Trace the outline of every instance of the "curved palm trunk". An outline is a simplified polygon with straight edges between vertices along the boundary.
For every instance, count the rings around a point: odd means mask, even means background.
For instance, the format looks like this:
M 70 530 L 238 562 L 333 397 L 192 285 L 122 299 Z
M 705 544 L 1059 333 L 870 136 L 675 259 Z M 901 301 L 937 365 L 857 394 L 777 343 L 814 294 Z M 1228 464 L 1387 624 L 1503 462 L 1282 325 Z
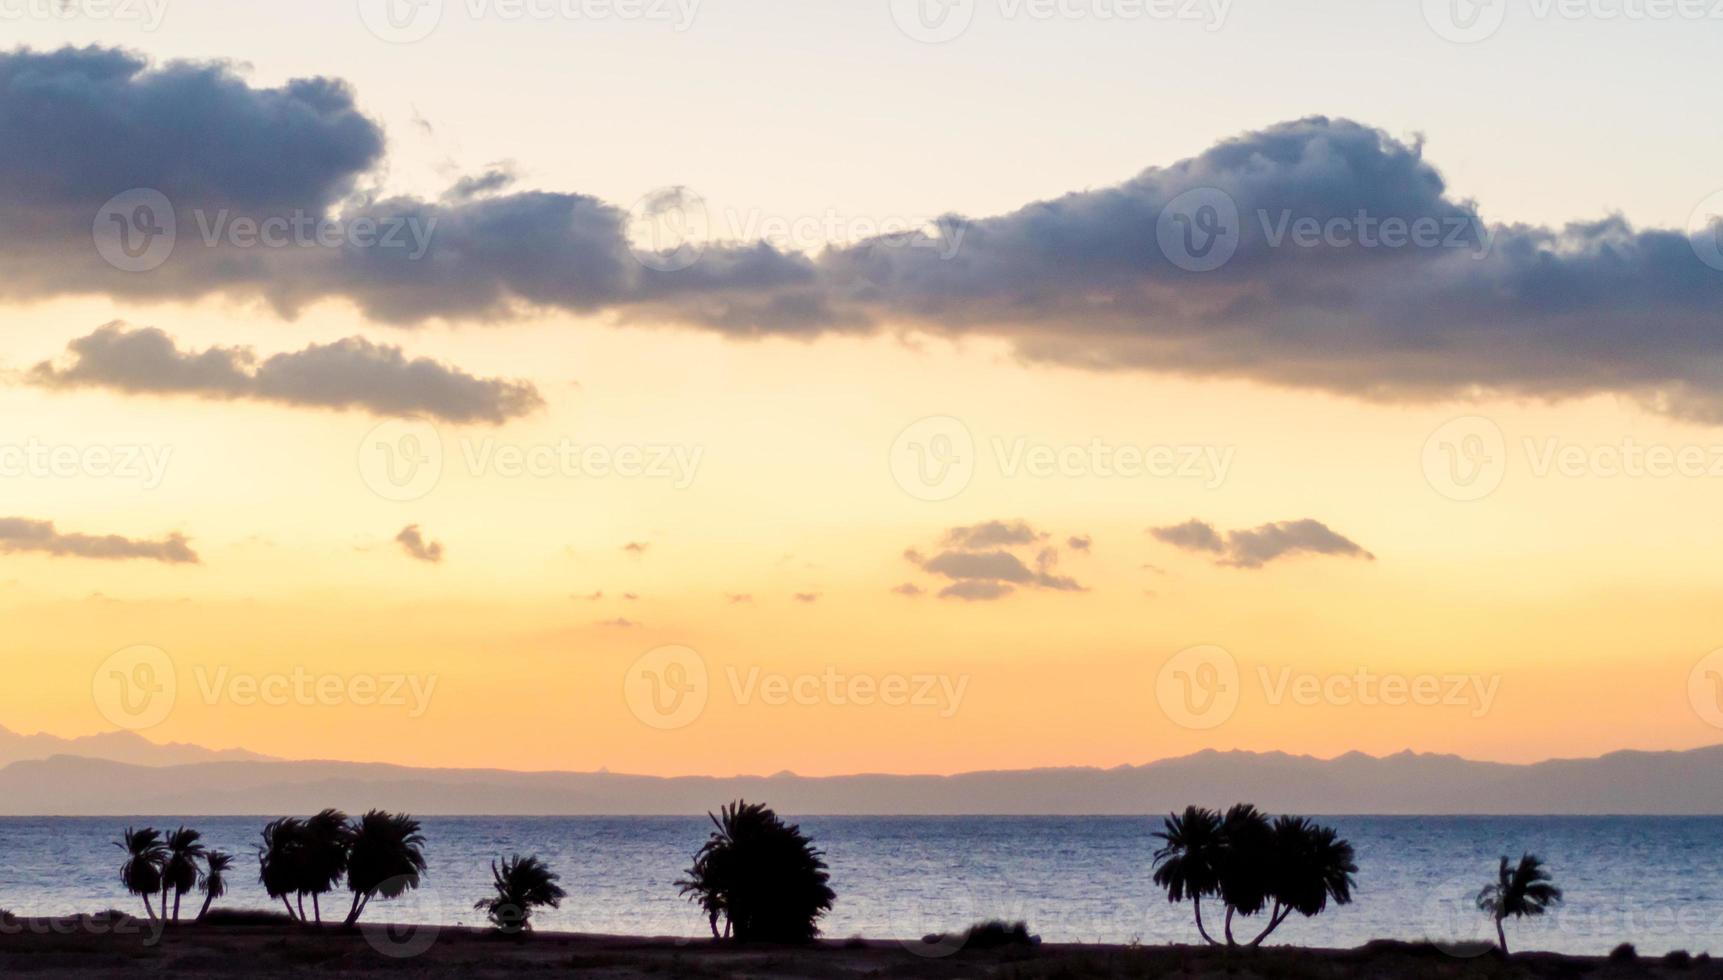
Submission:
M 207 914 L 215 897 L 213 893 L 209 893 L 199 912 L 195 921 L 202 922 Z
M 361 900 L 363 893 L 355 890 L 349 912 L 344 921 L 344 926 L 353 926 L 357 920 L 361 910 Z
M 1201 900 L 1200 896 L 1194 896 L 1193 901 L 1196 925 L 1202 938 L 1210 945 L 1220 945 L 1217 941 L 1208 934 L 1203 922 L 1201 910 Z
M 1227 912 L 1224 923 L 1224 935 L 1228 946 L 1235 946 L 1236 942 L 1233 934 L 1232 925 L 1235 909 L 1229 906 Z
M 280 897 L 289 914 L 290 919 L 296 919 L 293 906 L 286 894 L 284 892 Z
M 1260 946 L 1265 939 L 1279 927 L 1292 912 L 1292 908 L 1283 908 L 1277 900 L 1271 915 L 1269 923 L 1262 932 L 1253 940 L 1248 945 L 1252 947 Z
M 1509 955 L 1508 945 L 1505 936 L 1505 931 L 1503 925 L 1503 917 L 1498 915 L 1495 921 L 1500 947 L 1504 955 Z
M 303 905 L 304 892 L 299 892 L 296 897 L 298 908 L 298 919 L 302 922 L 306 921 L 305 911 Z
M 316 923 L 321 924 L 319 893 L 312 892 L 313 902 L 313 907 Z
M 150 900 L 150 893 L 146 891 L 141 893 L 149 921 L 153 922 L 157 919 Z

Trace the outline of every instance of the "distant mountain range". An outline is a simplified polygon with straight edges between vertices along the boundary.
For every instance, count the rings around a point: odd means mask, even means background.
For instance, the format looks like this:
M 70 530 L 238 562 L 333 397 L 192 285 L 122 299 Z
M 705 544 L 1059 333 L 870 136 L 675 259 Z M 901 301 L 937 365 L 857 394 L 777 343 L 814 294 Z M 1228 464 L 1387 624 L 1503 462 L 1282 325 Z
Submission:
M 1156 814 L 1195 803 L 1219 806 L 1246 799 L 1270 811 L 1333 814 L 1723 814 L 1723 745 L 1678 752 L 1623 751 L 1596 758 L 1513 765 L 1410 752 L 1379 758 L 1355 752 L 1330 760 L 1284 754 L 1209 751 L 1139 766 L 979 772 L 948 776 L 858 775 L 830 777 L 656 777 L 598 773 L 413 768 L 379 764 L 282 760 L 182 746 L 156 746 L 132 734 L 38 742 L 0 730 L 0 749 L 16 760 L 22 742 L 41 748 L 65 742 L 80 751 L 19 759 L 0 769 L 0 815 L 278 815 L 335 806 L 354 812 L 377 806 L 420 814 L 603 815 L 699 814 L 735 797 L 761 800 L 792 814 Z M 96 757 L 111 745 L 120 758 Z
M 272 757 L 237 749 L 214 750 L 183 743 L 154 743 L 133 732 L 117 731 L 73 738 L 66 738 L 45 734 L 21 735 L 0 726 L 0 767 L 27 760 L 39 760 L 61 755 L 108 760 L 140 766 L 171 766 L 213 761 L 270 761 Z

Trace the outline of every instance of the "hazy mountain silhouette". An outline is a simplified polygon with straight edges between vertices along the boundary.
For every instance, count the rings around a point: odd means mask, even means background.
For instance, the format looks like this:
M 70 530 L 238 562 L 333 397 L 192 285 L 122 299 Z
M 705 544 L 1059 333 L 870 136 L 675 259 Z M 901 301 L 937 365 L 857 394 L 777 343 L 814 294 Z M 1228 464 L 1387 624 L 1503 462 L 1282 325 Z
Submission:
M 1470 761 L 1455 756 L 1405 753 L 1378 758 L 1355 752 L 1330 760 L 1279 753 L 1205 752 L 1140 766 L 977 772 L 946 777 L 885 775 L 660 778 L 617 774 L 414 768 L 376 764 L 299 761 L 219 761 L 151 768 L 104 760 L 64 756 L 18 762 L 0 770 L 0 813 L 18 815 L 280 814 L 329 805 L 355 811 L 377 806 L 421 814 L 699 814 L 725 798 L 767 799 L 788 814 L 1156 814 L 1194 803 L 1215 806 L 1249 797 L 1268 811 L 1334 814 L 1723 814 L 1723 745 L 1679 752 L 1621 751 L 1597 758 L 1515 765 Z
M 214 761 L 271 761 L 273 757 L 238 749 L 215 750 L 184 743 L 154 743 L 133 732 L 117 731 L 72 738 L 64 738 L 47 734 L 22 735 L 0 726 L 0 767 L 27 760 L 40 760 L 60 755 L 109 760 L 140 766 L 172 766 Z

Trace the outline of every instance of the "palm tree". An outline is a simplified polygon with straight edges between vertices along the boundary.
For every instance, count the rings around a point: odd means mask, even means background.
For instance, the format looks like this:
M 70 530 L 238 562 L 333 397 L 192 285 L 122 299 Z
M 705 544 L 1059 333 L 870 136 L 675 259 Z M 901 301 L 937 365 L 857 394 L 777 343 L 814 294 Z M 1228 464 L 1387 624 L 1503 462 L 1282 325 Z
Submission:
M 206 894 L 206 898 L 196 920 L 200 922 L 205 918 L 213 901 L 225 895 L 227 889 L 225 874 L 231 867 L 233 859 L 232 855 L 218 850 L 208 851 L 205 857 L 207 870 L 200 880 L 198 887 Z
M 1563 892 L 1553 884 L 1553 879 L 1539 857 L 1524 853 L 1516 866 L 1510 865 L 1509 857 L 1501 856 L 1497 881 L 1481 890 L 1476 899 L 1477 908 L 1492 916 L 1495 923 L 1501 950 L 1506 955 L 1508 950 L 1503 923 L 1506 918 L 1540 917 L 1563 899 Z
M 787 825 L 766 806 L 739 801 L 722 808 L 721 815 L 708 814 L 716 828 L 698 852 L 685 878 L 676 882 L 683 894 L 706 910 L 715 939 L 719 934 L 717 922 L 721 915 L 726 921 L 726 931 L 738 941 L 807 942 L 818 934 L 818 920 L 835 901 L 823 855 L 795 825 Z
M 304 821 L 296 818 L 280 818 L 266 825 L 262 833 L 263 844 L 258 848 L 261 881 L 269 897 L 282 900 L 291 918 L 303 921 L 302 899 L 298 914 L 288 896 L 299 894 L 301 879 L 300 868 L 304 862 L 303 855 L 307 845 Z
M 419 822 L 406 814 L 391 814 L 381 810 L 371 810 L 349 827 L 348 840 L 347 880 L 354 900 L 344 923 L 350 927 L 356 922 L 373 897 L 379 895 L 393 900 L 411 889 L 417 889 L 428 865 L 422 852 L 425 842 Z
M 1274 822 L 1268 893 L 1274 902 L 1268 925 L 1249 945 L 1258 946 L 1294 912 L 1312 918 L 1325 911 L 1330 900 L 1339 905 L 1350 904 L 1357 867 L 1352 846 L 1332 828 L 1318 825 L 1302 817 L 1281 816 Z
M 1221 821 L 1222 846 L 1218 863 L 1220 896 L 1227 908 L 1223 931 L 1228 945 L 1236 945 L 1232 926 L 1235 915 L 1254 916 L 1266 907 L 1270 898 L 1270 872 L 1275 856 L 1273 834 L 1269 819 L 1253 805 L 1241 803 L 1229 808 Z
M 162 901 L 163 919 L 168 918 L 168 897 L 171 891 L 173 898 L 172 920 L 178 922 L 180 915 L 181 897 L 195 887 L 200 876 L 198 862 L 206 855 L 206 848 L 201 842 L 201 833 L 183 826 L 168 835 L 165 842 L 166 854 L 162 869 Z
M 159 832 L 149 827 L 134 830 L 128 827 L 123 835 L 123 841 L 113 842 L 126 852 L 127 857 L 120 871 L 121 880 L 128 892 L 142 896 L 150 922 L 157 920 L 149 898 L 162 887 L 163 865 L 168 853 Z
M 346 874 L 349 858 L 350 832 L 347 815 L 336 809 L 326 809 L 305 821 L 304 828 L 306 843 L 299 866 L 299 892 L 312 895 L 314 920 L 321 924 L 320 895 L 332 891 Z
M 491 922 L 504 933 L 517 933 L 531 930 L 530 921 L 533 909 L 539 907 L 558 908 L 566 893 L 558 884 L 559 876 L 535 856 L 523 857 L 517 854 L 503 861 L 500 867 L 494 860 L 492 866 L 496 896 L 475 903 L 475 909 L 486 911 Z
M 1164 829 L 1154 835 L 1165 843 L 1154 854 L 1154 884 L 1167 890 L 1169 903 L 1179 903 L 1190 897 L 1194 905 L 1196 926 L 1203 939 L 1211 945 L 1219 945 L 1207 932 L 1202 920 L 1201 903 L 1203 897 L 1218 895 L 1220 875 L 1218 866 L 1222 842 L 1220 817 L 1215 811 L 1188 805 L 1183 815 L 1169 814 L 1164 821 Z

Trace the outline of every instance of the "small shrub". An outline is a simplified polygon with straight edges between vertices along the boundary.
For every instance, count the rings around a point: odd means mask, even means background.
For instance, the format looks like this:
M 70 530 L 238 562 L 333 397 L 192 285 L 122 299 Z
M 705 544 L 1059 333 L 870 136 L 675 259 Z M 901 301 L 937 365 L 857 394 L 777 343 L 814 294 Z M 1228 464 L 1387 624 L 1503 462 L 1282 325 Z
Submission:
M 1635 962 L 1639 959 L 1636 947 L 1630 943 L 1622 943 L 1613 949 L 1608 956 L 1608 960 L 1613 963 Z
M 1692 955 L 1684 950 L 1674 950 L 1665 955 L 1663 961 L 1665 965 L 1678 968 L 1686 968 L 1692 965 L 1693 959 Z

